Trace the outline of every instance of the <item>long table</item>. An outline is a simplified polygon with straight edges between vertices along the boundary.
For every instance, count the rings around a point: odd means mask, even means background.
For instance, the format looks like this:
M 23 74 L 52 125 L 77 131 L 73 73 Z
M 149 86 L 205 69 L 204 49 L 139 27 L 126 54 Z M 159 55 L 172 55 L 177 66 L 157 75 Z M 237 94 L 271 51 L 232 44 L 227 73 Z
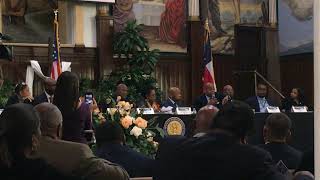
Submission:
M 287 115 L 291 118 L 292 122 L 292 136 L 289 142 L 292 146 L 302 151 L 306 151 L 313 148 L 314 142 L 314 112 L 309 112 L 307 113 L 288 113 Z M 164 128 L 168 123 L 170 118 L 178 118 L 182 120 L 185 126 L 185 131 L 184 136 L 192 136 L 194 128 L 194 122 L 195 114 L 191 115 L 184 115 L 162 114 L 155 114 L 153 115 L 144 115 L 145 118 L 148 119 L 156 118 L 157 124 L 158 122 L 159 127 Z M 255 145 L 262 144 L 264 143 L 263 134 L 263 128 L 266 118 L 270 115 L 267 113 L 256 113 L 254 123 L 254 132 L 252 132 L 248 139 L 248 143 Z

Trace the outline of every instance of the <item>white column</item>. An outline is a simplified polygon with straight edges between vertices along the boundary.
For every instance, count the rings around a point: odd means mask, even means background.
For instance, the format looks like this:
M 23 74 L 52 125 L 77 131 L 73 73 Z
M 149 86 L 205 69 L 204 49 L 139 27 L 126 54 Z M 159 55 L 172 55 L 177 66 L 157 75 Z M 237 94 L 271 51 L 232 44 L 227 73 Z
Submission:
M 320 92 L 320 1 L 318 0 L 314 0 L 314 94 L 317 94 L 317 92 Z M 315 157 L 315 178 L 316 180 L 320 180 L 320 127 L 320 97 L 315 95 L 314 98 L 314 143 L 315 151 L 314 149 Z
M 188 12 L 189 20 L 194 21 L 192 20 L 197 20 L 195 21 L 199 20 L 200 12 L 200 6 L 199 2 L 200 4 L 199 0 L 189 0 L 188 3 Z
M 275 0 L 269 0 L 269 23 L 273 26 L 275 26 L 277 22 L 277 1 Z

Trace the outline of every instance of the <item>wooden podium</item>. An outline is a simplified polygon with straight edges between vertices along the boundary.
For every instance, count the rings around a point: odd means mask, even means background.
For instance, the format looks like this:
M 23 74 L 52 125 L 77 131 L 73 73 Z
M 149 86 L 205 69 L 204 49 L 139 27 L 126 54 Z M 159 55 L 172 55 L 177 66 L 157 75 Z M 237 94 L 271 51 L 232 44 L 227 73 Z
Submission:
M 279 52 L 278 47 L 279 47 L 278 38 L 278 29 L 275 27 L 264 26 L 250 25 L 245 25 L 241 24 L 239 25 L 235 25 L 235 55 L 237 62 L 237 67 L 234 72 L 235 91 L 238 96 L 237 99 L 245 99 L 251 96 L 255 95 L 255 87 L 256 83 L 261 82 L 259 78 L 256 78 L 253 71 L 257 71 L 261 74 L 269 81 L 280 91 L 281 86 L 280 73 Z M 279 102 L 279 98 L 270 89 L 269 95 L 275 102 Z

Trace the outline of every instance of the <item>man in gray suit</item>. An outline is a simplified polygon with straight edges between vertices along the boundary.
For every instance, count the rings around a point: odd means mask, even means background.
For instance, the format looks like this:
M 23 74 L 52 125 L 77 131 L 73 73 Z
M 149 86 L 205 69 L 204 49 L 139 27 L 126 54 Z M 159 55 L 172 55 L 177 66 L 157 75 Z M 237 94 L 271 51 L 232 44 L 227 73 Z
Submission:
M 114 179 L 115 180 L 125 180 L 129 179 L 127 172 L 119 166 L 108 161 L 98 158 L 94 156 L 92 151 L 87 145 L 71 142 L 60 140 L 62 133 L 62 116 L 60 110 L 55 106 L 49 103 L 43 103 L 36 106 L 35 109 L 39 114 L 41 125 L 41 130 L 42 136 L 40 139 L 40 146 L 36 152 L 35 157 L 41 158 L 61 172 L 65 174 L 92 180 Z

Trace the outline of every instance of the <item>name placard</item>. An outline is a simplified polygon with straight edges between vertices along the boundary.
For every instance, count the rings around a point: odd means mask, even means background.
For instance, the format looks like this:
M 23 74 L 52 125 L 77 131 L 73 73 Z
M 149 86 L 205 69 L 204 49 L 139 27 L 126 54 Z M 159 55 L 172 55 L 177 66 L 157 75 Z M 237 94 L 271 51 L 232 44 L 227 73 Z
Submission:
M 176 109 L 176 113 L 179 115 L 188 115 L 192 114 L 192 112 L 191 107 L 177 107 Z
M 292 106 L 291 111 L 292 112 L 298 113 L 307 112 L 307 107 L 305 106 Z
M 137 113 L 140 114 L 144 114 L 148 115 L 151 114 L 155 114 L 154 109 L 152 108 L 137 108 Z
M 267 113 L 280 113 L 281 112 L 279 108 L 279 107 L 274 106 L 271 106 L 267 107 Z

